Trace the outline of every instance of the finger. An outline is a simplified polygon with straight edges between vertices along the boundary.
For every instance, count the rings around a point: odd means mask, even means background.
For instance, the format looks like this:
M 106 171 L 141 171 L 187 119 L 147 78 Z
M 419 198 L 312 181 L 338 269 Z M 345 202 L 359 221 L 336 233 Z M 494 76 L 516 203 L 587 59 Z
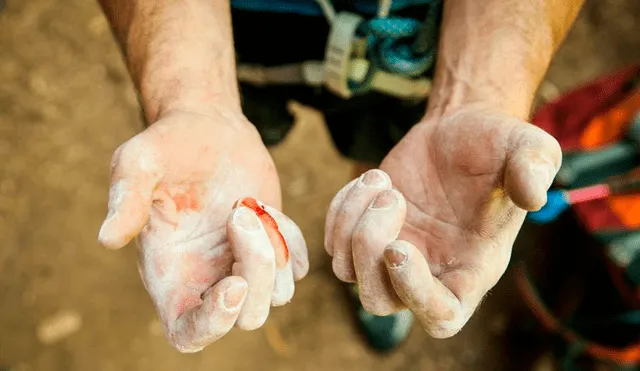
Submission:
M 231 247 L 236 261 L 233 266 L 232 271 L 233 275 L 238 275 L 244 278 L 248 285 L 248 294 L 239 317 L 236 323 L 239 328 L 246 330 L 251 330 L 261 327 L 268 317 L 275 280 L 275 253 L 265 229 L 254 211 L 244 206 L 238 206 L 231 214 L 227 227 Z
M 290 246 L 289 241 L 285 238 L 285 234 L 278 222 L 274 217 L 277 213 L 281 220 L 286 217 L 276 209 L 268 207 L 253 198 L 242 198 L 233 206 L 242 205 L 248 207 L 254 211 L 258 217 L 267 233 L 271 244 L 274 250 L 276 266 L 275 275 L 275 280 L 271 304 L 274 306 L 281 306 L 289 302 L 293 296 L 295 288 L 292 267 L 292 257 L 290 253 Z M 297 233 L 301 235 L 298 228 Z
M 181 352 L 186 353 L 198 352 L 208 345 L 222 337 L 232 328 L 240 313 L 248 291 L 247 282 L 240 277 L 231 276 L 223 279 L 204 294 L 203 303 L 199 306 L 182 314 L 169 329 L 168 337 L 171 344 Z
M 272 214 L 273 211 L 282 214 L 274 208 L 269 209 L 263 204 L 252 198 L 242 198 L 233 206 L 241 205 L 248 207 L 254 211 L 258 217 L 268 235 L 271 245 L 274 250 L 276 266 L 275 271 L 275 280 L 271 304 L 274 306 L 281 306 L 289 302 L 293 296 L 295 287 L 293 277 L 291 256 L 289 243 L 285 238 L 285 236 L 278 223 Z
M 333 271 L 340 280 L 347 282 L 355 282 L 356 278 L 354 267 L 352 251 L 352 237 L 357 224 L 373 200 L 380 192 L 391 189 L 391 181 L 387 174 L 381 170 L 375 169 L 363 174 L 351 189 L 344 200 L 336 217 L 336 222 L 333 234 L 333 259 L 332 263 Z
M 403 225 L 406 212 L 406 204 L 404 198 L 397 190 L 388 190 L 380 193 L 370 205 L 359 222 L 353 237 L 353 256 L 357 277 L 359 298 L 365 310 L 373 315 L 387 315 L 393 313 L 402 308 L 402 303 L 395 294 L 384 265 L 384 250 L 389 244 L 396 239 Z
M 333 256 L 333 234 L 335 227 L 336 223 L 336 219 L 338 212 L 349 192 L 353 186 L 360 178 L 356 178 L 351 181 L 339 191 L 336 195 L 332 200 L 328 209 L 326 218 L 325 227 L 324 243 L 325 249 L 330 256 Z
M 251 197 L 245 197 L 236 201 L 233 206 L 234 209 L 239 206 L 244 206 L 254 211 L 265 230 L 272 246 L 275 251 L 276 268 L 284 268 L 290 259 L 290 254 L 288 245 L 276 221 L 266 209 L 266 206 L 262 203 Z
M 153 198 L 153 193 L 159 179 L 160 173 L 156 162 L 152 156 L 150 150 L 143 146 L 137 147 L 135 138 L 122 145 L 115 153 L 112 163 L 112 183 L 109 192 L 108 214 L 100 230 L 98 240 L 102 246 L 114 249 L 123 247 L 138 235 L 147 222 Z
M 295 289 L 294 279 L 292 266 L 294 258 L 292 244 L 294 236 L 291 235 L 291 231 L 285 228 L 287 218 L 279 211 L 273 208 L 265 206 L 265 209 L 274 220 L 282 236 L 290 254 L 286 258 L 286 262 L 284 266 L 280 266 L 276 265 L 275 281 L 271 305 L 274 306 L 282 306 L 289 302 L 293 297 Z M 282 253 L 283 249 L 275 249 L 276 254 Z M 279 259 L 276 256 L 276 261 Z M 296 231 L 299 233 L 299 229 Z M 299 241 L 294 242 L 299 243 Z
M 307 275 L 309 268 L 308 252 L 306 243 L 303 235 L 297 224 L 283 213 L 267 205 L 266 208 L 270 215 L 275 219 L 278 226 L 285 239 L 291 255 L 290 259 L 291 263 L 293 277 L 295 281 L 301 280 L 303 278 Z M 278 283 L 276 278 L 276 280 L 276 286 Z
M 562 159 L 561 147 L 553 137 L 541 129 L 530 124 L 526 124 L 516 131 L 510 140 L 511 149 L 506 164 L 504 179 L 504 187 L 511 200 L 518 206 L 528 211 L 537 211 L 546 203 L 547 191 L 551 185 L 560 167 Z
M 472 287 L 474 280 L 470 274 L 462 273 L 447 277 L 450 284 L 458 290 L 454 293 L 442 282 L 433 276 L 426 260 L 421 252 L 409 242 L 403 241 L 393 241 L 384 252 L 385 262 L 391 282 L 396 293 L 401 300 L 416 316 L 426 331 L 435 338 L 444 338 L 454 336 L 466 323 L 481 299 L 483 294 L 477 295 L 478 290 Z

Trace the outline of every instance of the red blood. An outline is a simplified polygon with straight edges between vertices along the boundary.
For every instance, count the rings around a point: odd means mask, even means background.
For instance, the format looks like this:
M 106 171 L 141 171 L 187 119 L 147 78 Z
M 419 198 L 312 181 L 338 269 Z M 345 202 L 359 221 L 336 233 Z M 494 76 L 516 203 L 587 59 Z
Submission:
M 259 205 L 257 201 L 253 198 L 248 197 L 239 201 L 240 205 L 244 206 L 254 211 L 259 218 L 265 229 L 272 245 L 276 252 L 276 264 L 278 268 L 284 268 L 289 260 L 290 256 L 288 246 L 274 218 L 267 212 L 263 206 Z M 238 205 L 237 201 L 233 206 L 234 210 Z
M 178 212 L 185 210 L 198 210 L 199 206 L 197 199 L 197 193 L 194 187 L 192 185 L 186 192 L 182 193 L 179 192 L 172 196 L 173 201 L 175 202 L 176 210 Z
M 186 208 L 189 202 L 189 201 L 186 194 L 178 193 L 180 194 L 177 194 L 172 197 L 175 203 L 176 207 L 176 209 L 178 212 Z

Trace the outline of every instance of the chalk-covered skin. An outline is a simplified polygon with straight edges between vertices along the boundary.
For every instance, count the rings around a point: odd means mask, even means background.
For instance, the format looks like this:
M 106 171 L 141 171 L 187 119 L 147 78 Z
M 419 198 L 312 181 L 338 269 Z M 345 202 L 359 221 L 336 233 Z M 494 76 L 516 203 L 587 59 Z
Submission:
M 242 117 L 230 113 L 200 114 L 176 111 L 168 113 L 143 132 L 126 142 L 115 152 L 112 165 L 112 184 L 109 201 L 109 213 L 100 231 L 99 241 L 108 248 L 120 248 L 139 234 L 139 270 L 145 286 L 151 297 L 170 343 L 182 352 L 196 352 L 225 334 L 234 326 L 248 330 L 256 329 L 264 324 L 271 306 L 283 305 L 291 300 L 294 292 L 294 281 L 303 278 L 308 269 L 306 246 L 298 226 L 278 210 L 281 204 L 279 182 L 272 160 L 254 127 Z M 269 214 L 277 224 L 264 225 L 254 210 L 236 202 L 247 196 L 258 198 Z M 281 256 L 286 248 L 269 239 L 277 226 L 290 250 L 290 257 Z
M 387 313 L 405 305 L 413 310 L 428 331 L 438 337 L 456 333 L 503 270 L 523 212 L 511 203 L 531 209 L 544 202 L 540 192 L 557 166 L 557 148 L 548 153 L 549 138 L 525 124 L 537 86 L 547 69 L 551 57 L 572 22 L 583 0 L 448 0 L 444 3 L 436 76 L 429 102 L 429 116 L 391 152 L 381 167 L 391 177 L 376 185 L 353 184 L 338 195 L 328 215 L 328 250 L 334 254 L 334 270 L 343 280 L 358 280 L 365 307 L 376 313 Z M 251 263 L 267 277 L 275 276 L 275 253 L 263 247 L 270 236 L 247 209 L 239 206 L 228 220 L 228 211 L 239 197 L 252 196 L 276 208 L 280 207 L 279 188 L 272 165 L 254 130 L 248 129 L 242 115 L 236 76 L 229 1 L 195 0 L 173 1 L 143 0 L 99 0 L 122 47 L 151 129 L 126 144 L 116 156 L 112 210 L 121 198 L 123 205 L 101 232 L 103 243 L 113 247 L 122 245 L 143 227 L 151 209 L 150 226 L 141 236 L 141 270 L 173 344 L 183 351 L 194 351 L 225 334 L 236 319 L 244 327 L 259 326 L 269 308 L 266 303 L 284 301 L 290 291 L 253 290 L 260 275 L 244 265 Z M 283 214 L 272 212 L 291 249 L 293 277 L 299 277 L 297 260 L 306 261 L 301 235 L 293 223 L 285 223 Z M 226 277 L 206 291 L 201 309 L 177 316 L 185 307 L 199 304 L 199 291 L 232 271 L 243 277 Z M 528 161 L 537 159 L 552 164 L 538 170 L 541 175 L 530 183 Z M 183 251 L 171 253 L 164 263 L 160 251 L 169 251 L 166 240 L 189 243 Z M 388 259 L 408 256 L 406 264 L 390 269 L 385 268 L 383 257 L 386 246 Z M 150 279 L 167 263 L 169 279 Z M 219 150 L 216 157 L 204 152 L 203 141 Z M 389 196 L 374 209 L 367 208 L 374 197 Z M 176 221 L 181 229 L 175 233 L 155 231 L 157 225 L 167 231 Z M 216 263 L 204 277 L 196 275 L 201 265 L 210 267 Z M 245 256 L 235 268 L 230 255 Z M 202 196 L 204 202 L 193 204 L 190 195 Z M 200 251 L 202 260 L 189 257 L 191 251 Z M 154 195 L 167 202 L 150 205 Z M 255 309 L 247 307 L 246 302 L 263 303 Z M 183 158 L 182 150 L 192 157 L 187 161 L 174 161 Z M 240 221 L 257 228 L 239 229 Z M 398 235 L 414 245 L 397 241 Z M 406 200 L 389 188 L 399 189 Z M 187 206 L 178 212 L 175 203 Z M 194 167 L 210 173 L 193 172 Z M 227 241 L 221 237 L 227 229 Z M 224 298 L 230 299 L 224 310 Z M 147 248 L 153 244 L 164 248 Z
M 122 246 L 139 233 L 140 273 L 172 345 L 182 352 L 195 352 L 226 334 L 234 325 L 244 329 L 260 328 L 268 316 L 270 306 L 284 305 L 294 293 L 293 282 L 306 275 L 308 264 L 305 243 L 298 227 L 279 211 L 281 205 L 279 181 L 272 161 L 257 132 L 242 113 L 236 76 L 229 1 L 194 0 L 178 1 L 136 0 L 99 0 L 125 55 L 128 68 L 139 94 L 149 128 L 120 147 L 113 157 L 113 182 L 110 194 L 110 212 L 100 233 L 100 241 L 111 249 Z M 246 207 L 233 208 L 234 203 L 243 197 L 252 197 L 262 202 L 275 221 L 290 249 L 290 258 L 286 264 L 277 267 L 279 247 L 271 245 L 269 225 L 264 226 L 254 211 Z
M 370 170 L 338 192 L 328 210 L 325 234 L 325 247 L 331 256 L 334 273 L 340 280 L 358 283 L 360 299 L 365 309 L 374 314 L 384 315 L 408 308 L 414 313 L 428 333 L 435 337 L 449 337 L 461 330 L 486 294 L 503 274 L 509 261 L 514 240 L 523 222 L 526 210 L 538 210 L 546 202 L 546 192 L 561 163 L 560 147 L 554 138 L 527 122 L 536 90 L 546 71 L 552 56 L 575 18 L 583 1 L 449 0 L 445 2 L 434 84 L 425 118 L 411 130 L 391 151 L 376 170 Z
M 435 337 L 448 337 L 459 331 L 470 317 L 487 291 L 495 285 L 506 269 L 514 240 L 523 222 L 526 210 L 536 210 L 544 204 L 547 190 L 561 162 L 560 149 L 555 139 L 539 129 L 518 119 L 479 109 L 470 109 L 436 121 L 425 121 L 414 128 L 389 154 L 378 169 L 370 170 L 341 190 L 331 204 L 327 218 L 326 247 L 333 260 L 334 271 L 339 278 L 348 282 L 358 282 L 360 298 L 365 309 L 374 314 L 386 315 L 407 307 L 413 311 L 429 333 Z

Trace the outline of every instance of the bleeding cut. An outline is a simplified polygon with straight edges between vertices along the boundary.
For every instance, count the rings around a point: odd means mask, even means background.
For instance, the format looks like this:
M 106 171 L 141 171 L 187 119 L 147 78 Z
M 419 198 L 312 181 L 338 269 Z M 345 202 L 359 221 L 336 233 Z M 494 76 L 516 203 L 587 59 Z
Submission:
M 280 230 L 276 221 L 268 212 L 263 205 L 259 204 L 255 198 L 247 197 L 236 202 L 233 206 L 234 209 L 241 205 L 247 207 L 255 212 L 262 224 L 276 253 L 276 266 L 279 268 L 284 268 L 288 262 L 290 257 L 289 249 L 285 239 Z

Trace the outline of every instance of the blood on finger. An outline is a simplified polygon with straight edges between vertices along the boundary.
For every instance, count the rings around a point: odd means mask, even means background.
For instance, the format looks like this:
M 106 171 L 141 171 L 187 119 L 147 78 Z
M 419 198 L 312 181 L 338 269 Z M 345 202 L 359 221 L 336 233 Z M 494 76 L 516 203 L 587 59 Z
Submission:
M 258 217 L 266 231 L 270 241 L 273 247 L 276 251 L 276 264 L 279 269 L 284 268 L 290 259 L 290 255 L 288 245 L 275 220 L 269 213 L 264 206 L 259 204 L 255 198 L 247 197 L 234 202 L 233 209 L 237 208 L 239 205 L 244 206 L 254 211 Z

